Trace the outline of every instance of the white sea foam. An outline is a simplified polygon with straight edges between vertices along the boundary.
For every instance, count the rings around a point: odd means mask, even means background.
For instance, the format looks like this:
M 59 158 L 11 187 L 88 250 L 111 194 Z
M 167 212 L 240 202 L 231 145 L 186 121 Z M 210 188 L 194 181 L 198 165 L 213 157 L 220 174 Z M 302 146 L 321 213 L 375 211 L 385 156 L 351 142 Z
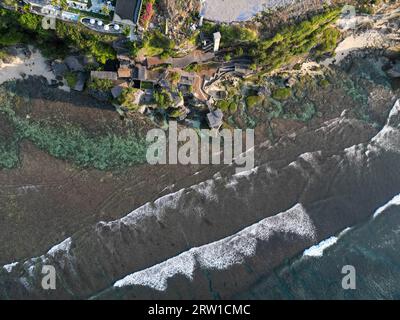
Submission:
M 148 269 L 142 270 L 144 271 L 134 273 L 118 281 L 113 285 L 116 287 L 122 287 L 132 285 L 138 285 L 147 286 L 159 291 L 165 291 L 167 288 L 167 283 L 168 279 L 178 274 L 182 275 L 191 280 L 195 267 L 196 262 L 192 253 L 188 252 L 166 261 Z
M 70 259 L 69 253 L 71 246 L 72 242 L 72 238 L 68 238 L 49 249 L 46 254 L 38 257 L 34 257 L 30 259 L 25 261 L 22 265 L 27 271 L 30 277 L 33 277 L 35 266 L 40 263 L 44 264 L 48 262 L 48 256 L 55 258 L 57 254 L 65 255 L 66 259 Z M 18 265 L 19 261 L 2 266 L 9 273 L 13 272 L 14 267 Z M 64 266 L 63 261 L 60 260 L 61 265 Z
M 325 250 L 335 244 L 337 243 L 338 237 L 334 236 L 333 236 L 329 238 L 310 248 L 305 250 L 303 254 L 303 256 L 316 257 L 322 257 Z
M 106 223 L 101 223 L 102 226 L 107 225 L 111 226 L 116 223 L 122 223 L 128 225 L 135 225 L 144 218 L 148 217 L 153 215 L 159 217 L 165 213 L 167 209 L 171 209 L 176 210 L 179 202 L 186 189 L 182 189 L 178 191 L 170 194 L 168 194 L 158 199 L 153 203 L 147 203 L 140 207 L 136 209 L 124 217 L 118 220 L 113 221 Z
M 47 253 L 49 255 L 53 257 L 57 254 L 60 253 L 65 253 L 69 252 L 70 248 L 71 248 L 72 240 L 71 238 L 67 238 L 62 242 L 52 247 Z
M 38 186 L 32 185 L 28 185 L 26 186 L 22 186 L 17 188 L 17 192 L 20 194 L 25 194 L 29 192 L 38 192 L 40 191 Z
M 388 209 L 389 207 L 394 206 L 400 206 L 400 194 L 396 196 L 391 200 L 387 203 L 376 210 L 373 216 L 374 219 Z
M 245 258 L 255 255 L 258 241 L 267 241 L 273 234 L 280 233 L 288 233 L 293 234 L 311 241 L 315 239 L 315 226 L 302 205 L 298 204 L 287 211 L 272 217 L 269 217 L 231 236 L 215 242 L 198 247 L 193 248 L 177 256 L 144 270 L 133 273 L 118 281 L 113 286 L 120 287 L 132 285 L 138 285 L 147 286 L 160 291 L 167 290 L 167 280 L 178 274 L 184 275 L 187 279 L 192 279 L 194 270 L 197 263 L 202 268 L 224 270 L 233 265 L 243 263 Z
M 332 246 L 336 244 L 339 239 L 346 233 L 352 229 L 353 228 L 346 228 L 337 236 L 333 236 L 329 238 L 322 241 L 316 245 L 313 246 L 307 249 L 303 252 L 303 256 L 306 257 L 322 257 L 325 250 Z
M 191 187 L 191 189 L 196 191 L 196 192 L 204 197 L 208 200 L 212 200 L 213 201 L 217 200 L 217 196 L 214 190 L 215 188 L 215 184 L 214 180 L 211 179 Z
M 9 264 L 3 266 L 3 267 L 8 273 L 12 272 L 13 268 L 18 265 L 18 262 L 14 262 Z

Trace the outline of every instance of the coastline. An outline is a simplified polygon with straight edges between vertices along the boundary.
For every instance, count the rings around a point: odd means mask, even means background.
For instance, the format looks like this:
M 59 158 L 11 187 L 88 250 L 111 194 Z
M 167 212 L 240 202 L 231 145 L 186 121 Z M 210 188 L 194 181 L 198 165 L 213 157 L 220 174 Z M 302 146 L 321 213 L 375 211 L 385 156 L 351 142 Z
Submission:
M 379 85 L 380 74 L 346 73 L 341 62 L 355 51 L 370 48 L 370 35 L 347 35 L 336 49 L 337 57 L 320 62 L 305 61 L 298 70 L 300 78 L 313 75 L 317 91 L 303 85 L 304 97 L 312 101 L 315 114 L 309 120 L 296 122 L 302 129 L 290 129 L 289 118 L 278 119 L 285 125 L 280 132 L 267 121 L 273 137 L 260 133 L 264 143 L 257 152 L 257 168 L 245 176 L 233 175 L 229 168 L 218 168 L 215 175 L 209 165 L 201 179 L 192 177 L 201 169 L 185 167 L 189 172 L 178 177 L 173 168 L 156 168 L 151 179 L 149 166 L 135 169 L 135 179 L 124 179 L 113 173 L 68 167 L 72 158 L 57 158 L 59 170 L 51 171 L 54 158 L 44 149 L 42 156 L 48 158 L 31 167 L 33 173 L 44 171 L 37 176 L 37 187 L 23 189 L 18 195 L 20 204 L 26 199 L 32 200 L 30 208 L 12 207 L 14 215 L 31 215 L 34 221 L 18 219 L 25 237 L 29 226 L 35 235 L 27 240 L 34 244 L 35 253 L 28 253 L 6 261 L 17 261 L 0 267 L 0 297 L 43 297 L 39 289 L 40 266 L 49 262 L 57 265 L 62 284 L 51 298 L 178 298 L 187 291 L 194 298 L 230 298 L 295 255 L 304 250 L 308 255 L 320 257 L 341 241 L 331 235 L 365 220 L 368 213 L 392 195 L 393 190 L 399 190 L 398 166 L 399 162 L 399 102 L 394 108 L 390 101 L 399 95 L 391 87 Z M 34 91 L 18 110 L 18 117 L 40 124 L 45 117 L 54 128 L 59 124 L 78 123 L 96 137 L 103 133 L 107 135 L 113 130 L 124 133 L 129 125 L 139 127 L 135 118 L 125 121 L 111 108 L 103 111 L 87 108 L 93 104 L 86 94 L 65 94 L 52 88 L 56 80 L 49 63 L 37 49 L 30 48 L 31 55 L 16 56 L 11 62 L 0 67 L 0 83 L 32 76 L 42 76 L 43 93 L 31 78 L 19 82 L 19 92 Z M 8 172 L 0 170 L 10 186 L 0 187 L 0 193 L 12 201 L 13 189 L 20 177 L 20 167 Z M 69 213 L 85 218 L 92 214 L 92 220 L 84 225 L 72 225 Z M 47 219 L 53 211 L 47 225 L 54 237 L 36 235 L 45 231 L 36 220 Z M 372 58 L 355 60 L 350 62 L 369 72 Z M 39 159 L 33 151 L 37 147 L 27 146 L 20 157 Z M 16 245 L 13 236 L 4 235 L 5 248 L 13 245 L 23 247 L 23 240 Z M 43 184 L 47 173 L 61 181 L 47 186 Z M 6 230 L 17 223 L 6 207 L 7 223 Z M 383 117 L 382 122 L 370 120 L 367 116 L 375 112 Z M 49 138 L 63 146 L 71 135 L 67 134 L 60 139 Z M 71 189 L 64 188 L 64 181 L 75 179 Z M 360 105 L 367 108 L 362 116 L 355 114 Z M 382 64 L 374 63 L 386 81 Z M 283 107 L 289 109 L 302 101 L 297 100 Z M 393 107 L 386 125 L 382 130 L 388 110 Z M 83 182 L 87 181 L 87 190 L 78 191 Z M 2 289 L 4 282 L 12 287 L 9 292 Z M 300 97 L 299 90 L 291 90 L 296 98 Z M 121 175 L 127 175 L 131 168 L 127 166 Z M 98 155 L 101 148 L 95 148 L 92 155 Z M 124 206 L 120 204 L 127 199 L 132 200 Z M 65 226 L 70 227 L 68 232 L 61 232 Z M 90 190 L 97 185 L 95 196 Z M 116 143 L 112 140 L 110 152 Z M 61 179 L 66 171 L 69 177 Z M 63 90 L 69 91 L 64 82 Z M 355 88 L 353 80 L 359 82 Z

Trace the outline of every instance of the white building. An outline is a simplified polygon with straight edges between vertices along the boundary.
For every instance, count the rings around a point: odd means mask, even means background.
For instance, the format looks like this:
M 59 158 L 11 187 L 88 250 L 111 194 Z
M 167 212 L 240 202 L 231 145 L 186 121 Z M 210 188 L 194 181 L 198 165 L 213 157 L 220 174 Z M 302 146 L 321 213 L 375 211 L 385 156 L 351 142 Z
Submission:
M 220 51 L 219 50 L 221 38 L 221 33 L 219 32 L 217 32 L 213 34 L 214 40 L 214 52 Z

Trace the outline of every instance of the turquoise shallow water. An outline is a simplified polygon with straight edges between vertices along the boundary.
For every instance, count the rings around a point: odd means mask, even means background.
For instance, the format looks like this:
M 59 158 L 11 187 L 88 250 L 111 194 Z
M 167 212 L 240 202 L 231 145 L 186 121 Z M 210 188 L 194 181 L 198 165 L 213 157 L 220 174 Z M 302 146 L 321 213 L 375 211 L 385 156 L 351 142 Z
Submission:
M 275 270 L 274 274 L 261 280 L 247 291 L 235 297 L 242 299 L 400 299 L 400 206 L 391 205 L 378 216 L 361 225 L 355 227 L 341 235 L 337 241 L 325 249 L 322 256 L 300 256 L 287 262 L 282 266 Z M 356 290 L 343 290 L 342 285 L 342 280 L 345 275 L 341 272 L 344 265 L 352 265 L 356 269 L 355 278 Z

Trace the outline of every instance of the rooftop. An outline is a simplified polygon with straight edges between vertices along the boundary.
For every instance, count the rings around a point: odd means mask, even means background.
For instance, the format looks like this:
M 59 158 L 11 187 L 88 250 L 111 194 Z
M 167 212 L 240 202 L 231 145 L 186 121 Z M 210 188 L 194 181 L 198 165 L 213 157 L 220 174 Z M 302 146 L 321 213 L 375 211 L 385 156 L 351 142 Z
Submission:
M 121 78 L 130 78 L 132 75 L 132 70 L 129 68 L 119 68 L 118 71 L 118 77 Z
M 116 80 L 118 79 L 118 76 L 116 72 L 104 71 L 91 71 L 91 78 L 103 79 Z
M 127 22 L 127 23 L 131 22 L 136 25 L 138 22 L 140 17 L 140 13 L 142 5 L 143 0 L 117 0 L 114 16 L 114 21 L 123 22 Z

